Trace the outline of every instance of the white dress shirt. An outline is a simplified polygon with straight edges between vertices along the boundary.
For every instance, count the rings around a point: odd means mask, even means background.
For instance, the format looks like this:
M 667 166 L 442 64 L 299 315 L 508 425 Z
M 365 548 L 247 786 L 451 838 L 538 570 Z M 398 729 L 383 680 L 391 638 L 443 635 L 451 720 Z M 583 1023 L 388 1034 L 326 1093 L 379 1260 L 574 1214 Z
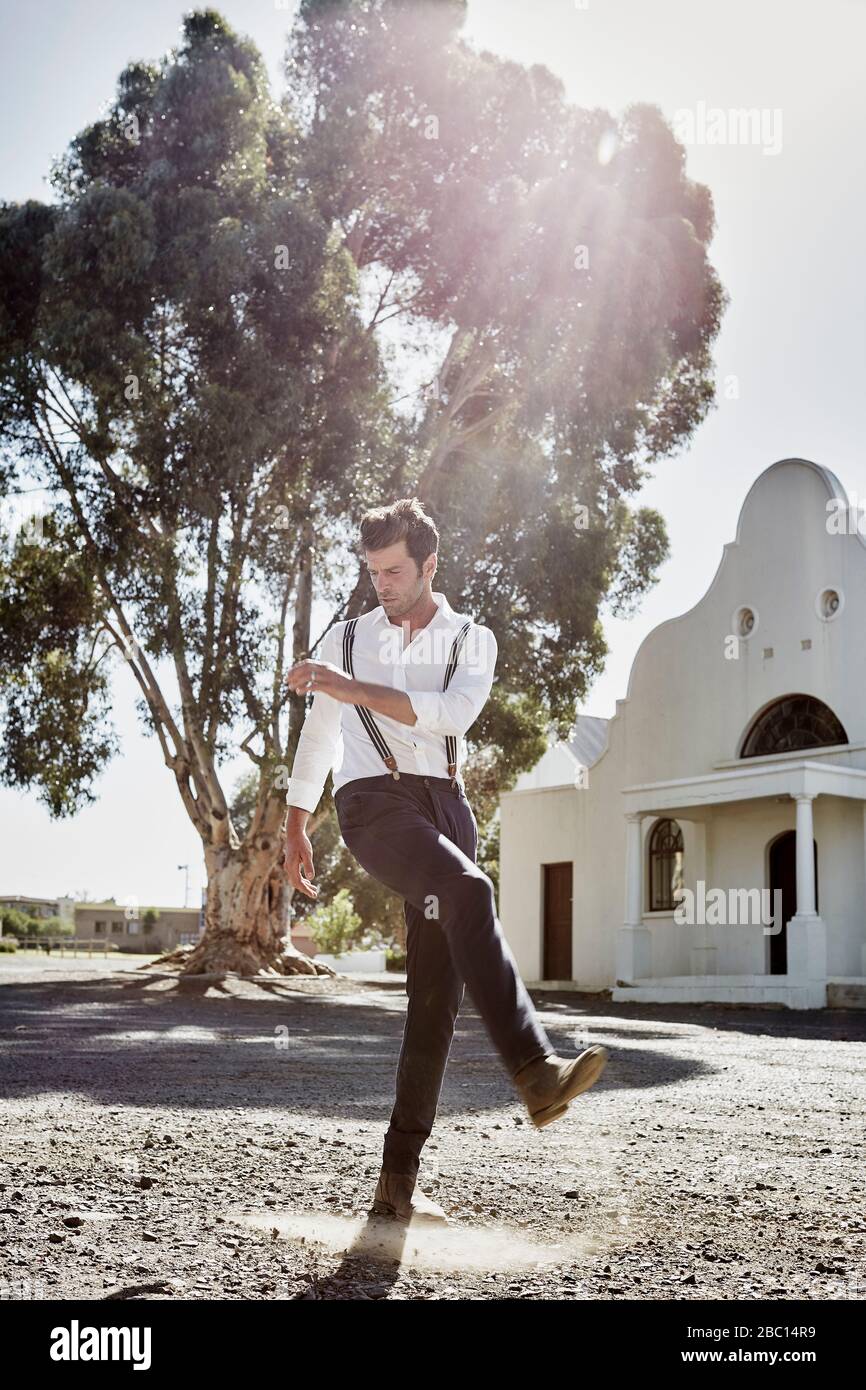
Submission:
M 465 746 L 463 736 L 480 714 L 492 687 L 498 647 L 492 630 L 454 612 L 441 592 L 431 593 L 439 611 L 404 645 L 406 630 L 398 623 L 392 623 L 381 606 L 357 619 L 352 655 L 355 679 L 406 691 L 418 721 L 412 726 L 369 710 L 396 760 L 399 772 L 447 778 L 446 734 L 457 738 L 461 763 Z M 329 770 L 333 767 L 333 791 L 354 778 L 390 774 L 353 706 L 316 691 L 300 734 L 286 796 L 286 803 L 312 812 L 319 802 Z M 328 630 L 314 659 L 343 669 L 342 642 L 346 622 L 336 623 Z M 442 688 L 454 638 L 466 621 L 471 623 L 447 689 Z

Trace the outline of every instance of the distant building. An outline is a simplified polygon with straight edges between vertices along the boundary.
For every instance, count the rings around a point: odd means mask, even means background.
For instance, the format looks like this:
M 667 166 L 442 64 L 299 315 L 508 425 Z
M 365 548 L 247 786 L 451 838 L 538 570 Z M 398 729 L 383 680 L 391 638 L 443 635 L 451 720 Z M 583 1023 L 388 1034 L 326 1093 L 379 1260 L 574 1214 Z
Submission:
M 201 929 L 201 913 L 199 908 L 153 907 L 143 906 L 131 907 L 112 900 L 100 903 L 91 902 L 75 904 L 75 938 L 95 941 L 108 940 L 124 951 L 157 954 L 175 949 L 178 945 L 193 944 L 198 941 Z
M 306 915 L 293 923 L 290 932 L 290 940 L 293 947 L 302 953 L 312 957 L 318 953 L 319 949 L 309 929 Z
M 66 921 L 72 921 L 74 903 L 71 898 L 65 897 L 50 899 L 17 895 L 0 896 L 0 912 L 15 910 L 28 917 L 43 920 L 58 917 Z

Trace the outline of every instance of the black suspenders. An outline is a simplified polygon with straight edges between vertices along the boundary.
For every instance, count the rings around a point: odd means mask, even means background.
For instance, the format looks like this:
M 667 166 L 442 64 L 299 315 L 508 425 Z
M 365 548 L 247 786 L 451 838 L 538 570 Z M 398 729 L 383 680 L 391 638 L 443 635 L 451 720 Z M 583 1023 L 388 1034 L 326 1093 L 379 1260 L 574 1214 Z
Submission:
M 400 774 L 397 768 L 396 760 L 370 711 L 365 707 L 354 705 L 356 710 L 371 740 L 394 778 L 399 779 Z M 471 625 L 468 621 L 461 628 L 454 639 L 444 677 L 444 689 L 448 688 L 459 658 L 460 652 Z M 352 653 L 356 626 L 359 619 L 355 618 L 347 621 L 343 634 L 343 669 L 349 676 L 354 677 Z M 454 784 L 457 771 L 457 738 L 449 734 L 446 738 L 446 754 L 448 766 L 448 774 Z
M 460 630 L 454 640 L 444 678 L 444 690 L 448 688 L 459 658 L 460 652 L 471 624 L 467 622 Z M 448 766 L 448 775 L 452 780 L 453 785 L 457 770 L 457 739 L 449 734 L 446 738 L 446 754 Z

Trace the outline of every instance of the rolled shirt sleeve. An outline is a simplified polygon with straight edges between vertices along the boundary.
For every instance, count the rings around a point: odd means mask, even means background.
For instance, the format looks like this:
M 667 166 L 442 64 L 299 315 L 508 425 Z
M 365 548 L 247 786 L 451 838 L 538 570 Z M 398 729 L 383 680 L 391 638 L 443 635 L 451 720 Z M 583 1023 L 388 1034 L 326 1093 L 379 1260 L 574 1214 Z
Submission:
M 313 812 L 321 797 L 328 774 L 333 765 L 341 732 L 342 703 L 322 691 L 315 693 L 301 730 L 286 793 L 286 804 Z M 337 665 L 339 628 L 335 626 L 330 629 L 322 641 L 320 653 L 312 659 Z
M 416 717 L 417 727 L 442 736 L 463 737 L 478 717 L 490 694 L 499 647 L 491 629 L 474 623 L 466 638 L 447 690 L 439 692 L 406 690 Z

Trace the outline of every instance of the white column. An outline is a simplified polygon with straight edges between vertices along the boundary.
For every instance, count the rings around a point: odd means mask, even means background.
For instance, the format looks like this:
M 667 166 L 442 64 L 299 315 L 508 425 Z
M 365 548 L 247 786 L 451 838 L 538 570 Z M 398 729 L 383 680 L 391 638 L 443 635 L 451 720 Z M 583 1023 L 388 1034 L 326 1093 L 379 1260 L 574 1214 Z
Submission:
M 689 959 L 690 974 L 694 976 L 711 976 L 718 973 L 718 948 L 716 943 L 717 927 L 711 924 L 697 924 L 687 927 L 690 942 Z M 686 877 L 688 885 L 698 899 L 698 885 L 700 881 L 707 882 L 707 827 L 703 821 L 685 822 L 689 828 L 688 835 L 684 829 Z
M 642 818 L 640 814 L 628 814 L 626 818 L 626 904 L 625 926 L 638 927 L 643 926 L 642 915 L 643 907 Z
M 797 917 L 816 916 L 812 803 L 814 794 L 796 794 L 796 867 Z
M 816 909 L 814 859 L 813 794 L 795 792 L 796 808 L 796 872 L 797 910 L 787 926 L 787 975 L 801 986 L 797 1007 L 826 1008 L 827 990 L 828 958 L 826 926 Z
M 625 984 L 651 977 L 651 934 L 643 924 L 643 853 L 642 814 L 638 812 L 626 815 L 626 847 L 625 920 L 617 941 L 616 982 Z

